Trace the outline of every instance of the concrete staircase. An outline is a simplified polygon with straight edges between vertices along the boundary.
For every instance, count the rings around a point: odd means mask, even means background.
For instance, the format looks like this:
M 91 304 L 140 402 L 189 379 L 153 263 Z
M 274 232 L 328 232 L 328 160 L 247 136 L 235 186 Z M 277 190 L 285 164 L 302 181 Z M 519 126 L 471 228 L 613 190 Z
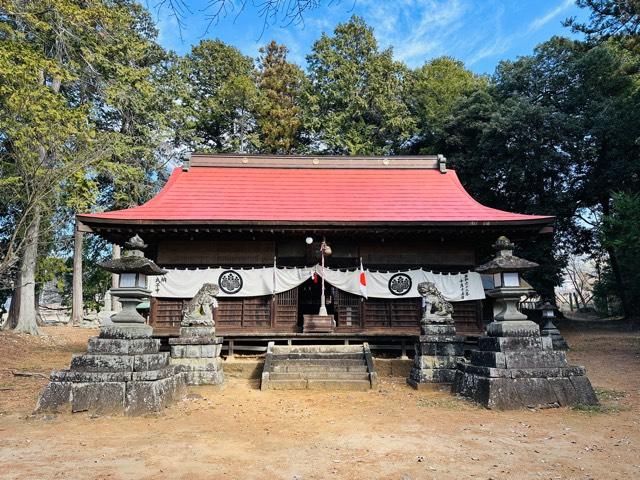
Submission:
M 262 377 L 261 390 L 274 389 L 318 389 L 341 390 L 368 390 L 376 386 L 377 378 L 368 344 L 343 346 L 327 345 L 292 346 L 277 346 L 271 341 L 268 346 Z

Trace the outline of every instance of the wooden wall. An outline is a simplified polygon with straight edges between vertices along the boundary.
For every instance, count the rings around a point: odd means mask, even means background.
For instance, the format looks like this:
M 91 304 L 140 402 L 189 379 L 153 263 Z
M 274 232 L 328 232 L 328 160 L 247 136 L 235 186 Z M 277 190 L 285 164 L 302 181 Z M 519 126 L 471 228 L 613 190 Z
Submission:
M 157 254 L 157 264 L 167 267 L 176 265 L 185 266 L 189 265 L 206 266 L 227 266 L 272 265 L 275 252 L 275 241 L 261 241 L 244 240 L 230 241 L 196 240 L 169 240 L 159 243 Z
M 273 264 L 273 257 L 277 256 L 278 265 L 285 266 L 312 265 L 319 261 L 318 244 L 306 245 L 303 237 L 276 241 L 266 240 L 169 240 L 158 243 L 157 263 L 162 266 L 260 266 Z M 379 239 L 370 241 L 361 241 L 336 239 L 330 242 L 333 253 L 326 261 L 329 267 L 333 266 L 341 268 L 358 266 L 360 256 L 366 266 L 398 268 L 425 267 L 437 269 L 438 266 L 448 267 L 471 268 L 476 264 L 476 255 L 475 248 L 472 243 L 432 240 L 416 241 Z

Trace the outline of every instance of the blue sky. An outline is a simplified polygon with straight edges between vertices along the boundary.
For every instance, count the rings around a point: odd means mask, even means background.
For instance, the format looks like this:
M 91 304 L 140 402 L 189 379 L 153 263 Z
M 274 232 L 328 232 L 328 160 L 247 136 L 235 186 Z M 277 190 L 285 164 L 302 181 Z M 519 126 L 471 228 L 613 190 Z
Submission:
M 147 0 L 148 6 L 156 18 L 160 32 L 159 40 L 162 45 L 181 54 L 186 53 L 203 38 L 218 38 L 238 48 L 247 55 L 257 56 L 258 48 L 273 39 L 288 46 L 290 50 L 289 59 L 305 67 L 305 57 L 311 50 L 314 41 L 319 38 L 322 32 L 331 33 L 336 25 L 347 20 L 354 14 L 361 16 L 373 29 L 381 47 L 393 46 L 395 57 L 411 67 L 416 67 L 437 56 L 448 55 L 462 60 L 475 73 L 493 73 L 498 61 L 530 54 L 536 45 L 554 35 L 571 36 L 571 32 L 560 23 L 569 16 L 586 17 L 586 12 L 577 8 L 573 0 L 345 0 L 323 1 L 320 8 L 305 13 L 304 24 L 285 25 L 281 22 L 268 24 L 263 32 L 264 20 L 254 6 L 263 0 L 248 0 L 245 9 L 239 13 L 240 0 L 235 0 L 236 8 L 207 29 L 207 0 L 184 0 L 191 12 L 184 15 L 185 26 L 180 37 L 177 21 L 172 17 L 168 8 L 154 9 L 156 0 Z

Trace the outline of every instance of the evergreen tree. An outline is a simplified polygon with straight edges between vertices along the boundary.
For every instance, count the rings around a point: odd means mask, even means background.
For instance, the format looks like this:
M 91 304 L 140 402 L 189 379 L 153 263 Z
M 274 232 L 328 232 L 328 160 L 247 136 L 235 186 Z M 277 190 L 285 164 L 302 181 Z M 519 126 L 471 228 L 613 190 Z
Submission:
M 415 120 L 411 115 L 405 99 L 404 82 L 408 72 L 405 66 L 393 60 L 391 48 L 380 52 L 372 29 L 361 18 L 354 16 L 347 22 L 337 26 L 332 37 L 324 34 L 314 43 L 311 54 L 307 57 L 310 82 L 311 103 L 309 124 L 314 134 L 317 149 L 336 154 L 393 154 L 406 148 L 415 131 Z
M 255 127 L 255 113 L 258 95 L 255 83 L 255 75 L 252 59 L 241 54 L 239 50 L 226 44 L 219 40 L 202 40 L 181 63 L 182 74 L 189 84 L 189 90 L 184 102 L 189 114 L 189 137 L 185 138 L 191 149 L 200 151 L 221 152 L 250 152 L 256 149 L 258 142 Z
M 412 145 L 412 150 L 417 153 L 434 154 L 439 153 L 436 146 L 443 135 L 443 128 L 458 103 L 472 94 L 487 87 L 487 79 L 476 75 L 465 68 L 462 62 L 449 57 L 439 57 L 426 63 L 421 67 L 413 71 L 408 79 L 409 85 L 407 89 L 408 99 L 412 113 L 416 119 L 419 132 Z
M 260 152 L 275 154 L 279 153 L 289 154 L 299 150 L 303 140 L 303 93 L 306 77 L 299 67 L 287 61 L 286 56 L 289 50 L 283 45 L 278 45 L 274 40 L 260 49 L 260 57 L 258 63 L 258 86 L 259 98 L 257 112 L 257 122 L 260 138 Z

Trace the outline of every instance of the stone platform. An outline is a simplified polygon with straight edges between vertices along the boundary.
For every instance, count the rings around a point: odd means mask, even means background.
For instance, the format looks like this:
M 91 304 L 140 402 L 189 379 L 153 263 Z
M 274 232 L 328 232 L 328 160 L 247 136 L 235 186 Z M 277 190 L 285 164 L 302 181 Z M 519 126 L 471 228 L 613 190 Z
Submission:
M 35 412 L 91 412 L 101 414 L 123 413 L 129 415 L 137 415 L 161 410 L 174 400 L 181 398 L 187 384 L 186 374 L 178 373 L 169 363 L 169 356 L 167 352 L 159 352 L 160 341 L 148 337 L 149 330 L 142 324 L 141 328 L 123 329 L 115 327 L 103 328 L 99 337 L 93 337 L 89 340 L 86 354 L 73 356 L 69 370 L 57 371 L 52 372 L 49 383 L 39 398 Z
M 415 346 L 415 354 L 413 366 L 406 382 L 414 388 L 421 389 L 436 390 L 445 386 L 449 386 L 454 380 L 458 362 L 464 360 L 464 338 L 455 334 L 455 327 L 451 325 L 431 326 L 426 327 L 429 333 L 420 336 Z
M 580 404 L 593 405 L 599 403 L 583 366 L 570 366 L 564 351 L 553 350 L 552 338 L 540 336 L 536 326 L 530 330 L 529 336 L 524 336 L 521 329 L 518 336 L 484 336 L 479 339 L 479 350 L 472 352 L 470 364 L 459 363 L 455 378 L 452 391 L 492 409 L 513 409 L 527 407 L 546 407 L 569 406 Z M 524 325 L 529 322 L 518 322 Z
M 171 355 L 170 362 L 177 372 L 184 373 L 188 385 L 221 385 L 224 381 L 224 376 L 220 354 L 224 338 L 215 336 L 215 330 L 213 326 L 194 326 L 186 327 L 182 326 L 180 330 L 180 336 L 168 340 L 171 347 Z

